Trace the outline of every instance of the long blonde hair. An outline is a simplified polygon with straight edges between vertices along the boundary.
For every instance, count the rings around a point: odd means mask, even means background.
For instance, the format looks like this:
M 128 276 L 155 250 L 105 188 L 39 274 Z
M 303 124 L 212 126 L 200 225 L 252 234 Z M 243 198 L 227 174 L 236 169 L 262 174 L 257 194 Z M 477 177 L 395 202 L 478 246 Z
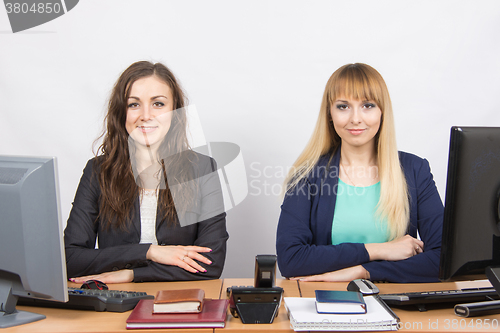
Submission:
M 331 106 L 338 97 L 344 97 L 359 100 L 371 100 L 375 102 L 382 112 L 380 128 L 376 136 L 377 158 L 381 188 L 377 211 L 378 216 L 386 218 L 388 222 L 389 239 L 394 239 L 404 236 L 407 231 L 409 220 L 409 199 L 406 180 L 400 164 L 397 149 L 392 105 L 387 87 L 382 77 L 375 69 L 368 65 L 359 63 L 343 65 L 332 74 L 326 85 L 322 100 L 319 116 L 313 133 L 307 145 L 294 164 L 285 180 L 285 187 L 287 191 L 293 189 L 300 181 L 308 176 L 316 165 L 320 157 L 328 153 L 333 154 L 341 144 L 341 139 L 335 130 L 331 118 Z

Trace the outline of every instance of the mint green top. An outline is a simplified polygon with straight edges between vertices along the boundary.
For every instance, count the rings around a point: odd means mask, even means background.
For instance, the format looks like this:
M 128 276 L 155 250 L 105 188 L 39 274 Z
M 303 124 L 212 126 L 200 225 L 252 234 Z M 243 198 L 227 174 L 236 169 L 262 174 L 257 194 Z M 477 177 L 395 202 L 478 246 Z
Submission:
M 380 182 L 367 187 L 356 187 L 345 183 L 339 178 L 335 208 L 332 229 L 332 244 L 335 245 L 342 243 L 380 243 L 388 241 L 387 226 L 387 220 L 382 221 L 376 217 L 376 209 L 380 196 Z

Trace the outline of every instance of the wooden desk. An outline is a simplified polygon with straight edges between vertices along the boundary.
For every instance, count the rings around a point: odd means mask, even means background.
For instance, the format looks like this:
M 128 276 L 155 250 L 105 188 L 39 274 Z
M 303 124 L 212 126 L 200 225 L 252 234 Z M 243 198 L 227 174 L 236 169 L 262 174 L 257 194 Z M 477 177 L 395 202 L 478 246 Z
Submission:
M 141 330 L 126 330 L 126 320 L 132 311 L 120 313 L 112 312 L 100 312 L 36 307 L 20 306 L 17 309 L 46 315 L 46 319 L 32 323 L 4 329 L 0 330 L 1 333 L 21 332 L 45 332 L 49 333 L 66 332 L 147 332 L 153 333 L 156 332 L 189 333 L 198 332 L 213 333 L 213 329 L 201 329 L 157 330 L 153 329 Z M 151 295 L 156 295 L 157 290 L 199 288 L 205 289 L 206 298 L 219 298 L 221 292 L 222 280 L 210 280 L 209 281 L 181 282 L 130 283 L 124 284 L 115 284 L 109 285 L 110 289 L 118 290 L 137 291 L 141 291 L 146 292 Z M 76 284 L 69 283 L 69 287 L 76 287 Z
M 425 312 L 419 312 L 415 307 L 411 306 L 404 309 L 392 307 L 393 311 L 400 317 L 400 331 L 430 332 L 434 333 L 445 332 L 500 332 L 500 314 L 469 318 L 465 318 L 455 315 L 453 308 L 432 308 Z M 463 281 L 459 282 L 451 282 L 424 284 L 403 284 L 385 283 L 377 284 L 381 294 L 388 293 L 396 293 L 418 291 L 449 290 L 466 288 L 471 287 L 487 287 L 492 285 L 487 281 Z M 301 297 L 315 297 L 314 290 L 346 290 L 348 283 L 307 282 L 300 282 L 299 286 L 301 293 Z M 489 319 L 490 328 L 485 328 L 485 319 Z
M 215 332 L 220 333 L 229 333 L 247 331 L 258 331 L 262 332 L 277 331 L 281 331 L 294 332 L 290 327 L 290 323 L 285 310 L 283 302 L 282 301 L 277 318 L 275 318 L 272 324 L 243 324 L 239 318 L 233 318 L 228 309 L 226 325 L 224 329 L 215 329 Z M 284 289 L 283 297 L 300 297 L 297 281 L 293 281 L 282 279 L 278 279 L 276 285 Z M 224 282 L 222 290 L 221 298 L 227 298 L 227 294 L 226 291 L 227 287 L 236 286 L 252 286 L 254 282 L 254 279 L 224 279 Z
M 46 315 L 47 319 L 28 324 L 0 330 L 0 333 L 27 332 L 126 332 L 126 320 L 131 311 L 120 313 L 71 310 L 19 306 L 19 309 Z M 403 309 L 393 308 L 395 313 L 401 318 L 401 331 L 426 332 L 438 333 L 443 332 L 500 332 L 500 314 L 471 318 L 464 318 L 456 316 L 452 308 L 434 309 L 424 312 L 419 312 L 415 309 Z M 112 289 L 136 291 L 144 291 L 154 296 L 158 290 L 171 289 L 203 288 L 207 298 L 226 298 L 226 288 L 232 286 L 247 286 L 253 284 L 253 279 L 227 279 L 221 280 L 185 282 L 132 283 L 111 285 Z M 233 318 L 228 310 L 225 329 L 196 329 L 128 330 L 129 333 L 140 332 L 146 332 L 155 333 L 160 332 L 191 333 L 195 332 L 220 333 L 251 331 L 267 332 L 271 331 L 292 332 L 283 303 L 273 324 L 242 324 L 240 319 Z M 279 279 L 276 284 L 284 289 L 284 297 L 314 297 L 314 290 L 318 289 L 337 290 L 346 290 L 347 283 L 305 282 L 301 282 Z M 465 288 L 472 286 L 489 286 L 489 281 L 480 284 L 468 282 L 421 284 L 392 284 L 388 283 L 376 284 L 382 293 L 392 293 L 429 290 L 441 290 Z M 490 328 L 485 328 L 485 319 L 489 319 Z M 70 283 L 69 286 L 77 286 Z

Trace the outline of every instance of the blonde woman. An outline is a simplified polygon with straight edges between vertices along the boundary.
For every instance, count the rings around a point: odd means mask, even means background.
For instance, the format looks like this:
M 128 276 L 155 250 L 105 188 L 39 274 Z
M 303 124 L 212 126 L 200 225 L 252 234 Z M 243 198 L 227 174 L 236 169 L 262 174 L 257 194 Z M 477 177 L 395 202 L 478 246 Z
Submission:
M 287 187 L 277 230 L 277 250 L 279 267 L 283 276 L 308 281 L 348 281 L 359 278 L 397 282 L 427 282 L 438 281 L 438 274 L 442 229 L 443 207 L 427 161 L 414 155 L 397 151 L 392 106 L 386 85 L 381 75 L 373 68 L 365 64 L 356 63 L 343 66 L 333 73 L 326 86 L 319 116 L 314 132 L 305 149 L 296 161 L 285 182 Z

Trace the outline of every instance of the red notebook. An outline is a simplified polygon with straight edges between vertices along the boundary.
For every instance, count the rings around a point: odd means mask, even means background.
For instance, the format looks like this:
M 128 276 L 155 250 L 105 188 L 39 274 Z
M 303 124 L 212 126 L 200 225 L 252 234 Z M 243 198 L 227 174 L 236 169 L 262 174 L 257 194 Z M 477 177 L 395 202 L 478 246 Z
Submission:
M 229 299 L 205 299 L 202 312 L 198 313 L 185 313 L 181 314 L 161 313 L 153 313 L 153 309 L 154 299 L 142 299 L 136 306 L 126 321 L 127 329 L 163 328 L 223 328 L 225 324 L 227 309 L 229 303 Z

